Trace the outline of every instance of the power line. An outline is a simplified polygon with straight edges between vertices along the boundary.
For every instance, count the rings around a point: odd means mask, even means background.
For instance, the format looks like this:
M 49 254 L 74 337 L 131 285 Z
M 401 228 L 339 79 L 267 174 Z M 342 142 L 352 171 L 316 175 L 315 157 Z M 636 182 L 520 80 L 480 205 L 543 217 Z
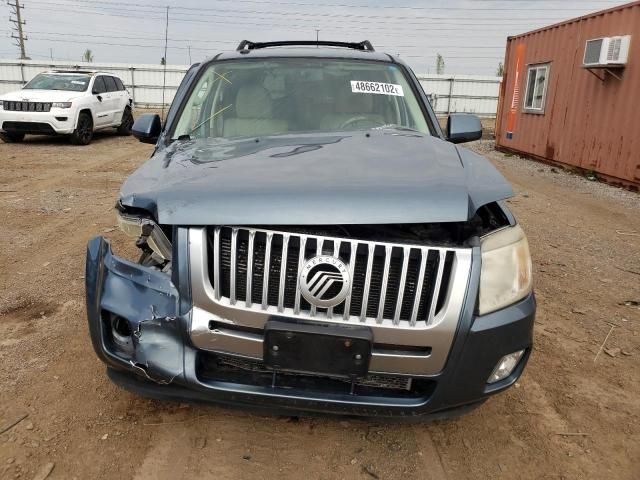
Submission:
M 90 38 L 113 38 L 113 35 L 104 35 L 88 34 L 80 32 L 68 33 L 37 31 L 32 31 L 33 34 L 64 36 L 72 37 L 76 39 L 80 36 Z M 429 44 L 429 47 L 434 48 L 476 49 L 504 49 L 504 45 L 461 45 Z M 223 40 L 201 40 L 193 38 L 174 38 L 170 37 L 167 39 L 171 42 L 200 43 L 220 43 L 237 45 L 239 41 Z M 117 39 L 135 40 L 164 41 L 164 38 L 143 36 L 124 36 L 118 35 Z M 375 44 L 381 48 L 423 48 L 423 45 L 393 45 Z M 188 49 L 188 47 L 170 47 L 168 48 Z M 46 40 L 45 38 L 33 37 L 42 40 Z
M 353 14 L 310 13 L 292 12 L 285 12 L 215 8 L 172 7 L 173 14 L 172 19 L 177 15 L 188 17 L 221 18 L 229 20 L 229 13 L 236 16 L 245 14 L 259 15 L 261 19 L 267 20 L 264 15 L 307 17 L 312 17 L 308 20 L 300 18 L 295 21 L 304 21 L 317 22 L 319 16 L 329 19 L 357 19 L 359 24 L 364 19 L 381 19 L 386 21 L 380 23 L 388 24 L 393 20 L 401 20 L 404 25 L 408 24 L 406 20 L 438 20 L 439 25 L 444 20 L 454 21 L 453 25 L 460 25 L 461 20 L 473 21 L 470 25 L 477 25 L 480 20 L 495 20 L 495 15 L 485 18 L 479 17 L 475 14 L 469 17 L 441 16 L 426 15 L 420 16 L 365 15 L 361 13 Z M 154 6 L 121 2 L 95 2 L 87 0 L 68 0 L 79 3 L 81 8 L 97 10 L 102 12 L 123 14 L 125 12 L 142 14 L 146 13 L 159 14 L 159 10 Z M 502 22 L 491 24 L 504 27 L 505 22 L 525 21 L 529 24 L 533 21 L 557 21 L 558 15 L 548 17 L 501 17 Z M 46 2 L 37 0 L 33 0 L 32 3 L 49 5 L 70 6 L 69 3 Z M 522 12 L 526 15 L 528 11 L 539 11 L 539 9 L 498 9 L 502 11 Z M 486 11 L 486 8 L 478 9 L 458 8 L 462 11 Z M 120 4 L 127 5 L 128 10 L 115 6 Z M 410 24 L 423 24 L 420 22 L 411 22 Z M 442 9 L 450 12 L 455 9 Z M 203 13 L 212 11 L 217 13 Z M 581 12 L 585 9 L 576 9 Z M 156 19 L 162 17 L 150 17 Z M 88 12 L 92 10 L 83 10 Z M 434 8 L 430 10 L 438 10 Z
M 378 5 L 374 6 L 368 5 L 348 3 L 335 3 L 337 4 L 323 3 L 319 4 L 315 3 L 293 2 L 270 0 L 218 0 L 222 2 L 230 2 L 234 4 L 281 5 L 289 7 L 296 6 L 316 8 L 321 7 L 356 8 L 360 10 L 391 9 L 396 9 L 416 11 L 432 11 L 436 10 L 455 11 L 539 11 L 538 7 L 528 8 L 494 7 L 462 7 L 440 6 L 430 6 L 426 7 L 395 5 Z M 118 5 L 162 9 L 163 7 L 134 2 L 98 0 L 70 0 L 78 3 L 108 5 Z M 174 9 L 202 11 L 220 11 L 220 8 L 192 7 L 173 6 Z M 617 4 L 617 0 L 585 0 L 589 2 L 607 3 L 613 6 Z M 569 11 L 584 11 L 584 8 L 559 8 L 555 7 L 554 10 Z M 476 2 L 485 1 L 491 3 L 498 1 L 506 2 L 508 0 L 476 0 Z M 564 0 L 542 0 L 545 1 L 552 1 L 556 3 L 564 3 Z M 236 14 L 244 12 L 236 10 Z

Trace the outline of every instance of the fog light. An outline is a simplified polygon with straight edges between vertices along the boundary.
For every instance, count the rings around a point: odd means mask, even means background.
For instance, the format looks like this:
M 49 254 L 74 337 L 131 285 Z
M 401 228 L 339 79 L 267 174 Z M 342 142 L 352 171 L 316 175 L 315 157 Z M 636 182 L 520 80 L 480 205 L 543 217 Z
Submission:
M 523 355 L 526 350 L 521 350 L 504 356 L 500 360 L 497 364 L 487 381 L 490 384 L 500 381 L 509 376 L 513 371 L 518 364 Z

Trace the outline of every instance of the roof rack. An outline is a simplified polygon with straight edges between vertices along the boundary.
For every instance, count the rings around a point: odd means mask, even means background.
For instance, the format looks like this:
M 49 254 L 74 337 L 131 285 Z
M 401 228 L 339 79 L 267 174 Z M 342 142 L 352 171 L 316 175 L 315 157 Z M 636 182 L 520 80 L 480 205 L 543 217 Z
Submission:
M 96 71 L 91 70 L 75 69 L 77 70 L 65 69 L 54 69 L 53 68 L 52 73 L 58 73 L 79 74 L 83 74 L 92 75 L 96 73 Z
M 284 41 L 262 42 L 253 42 L 246 40 L 242 40 L 236 50 L 242 52 L 247 52 L 251 50 L 274 47 L 287 46 L 326 46 L 347 48 L 364 51 L 375 51 L 373 46 L 370 41 L 366 40 L 359 42 L 348 42 L 326 41 Z

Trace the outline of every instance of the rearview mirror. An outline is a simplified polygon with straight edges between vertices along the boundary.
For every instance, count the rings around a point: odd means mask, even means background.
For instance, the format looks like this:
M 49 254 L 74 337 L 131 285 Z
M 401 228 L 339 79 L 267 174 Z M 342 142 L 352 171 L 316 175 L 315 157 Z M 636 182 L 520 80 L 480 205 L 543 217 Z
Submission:
M 134 137 L 135 137 L 141 142 L 146 143 L 155 144 L 161 132 L 162 128 L 160 116 L 157 114 L 143 114 L 135 120 L 131 131 Z
M 448 142 L 449 141 L 456 144 L 477 140 L 482 137 L 482 125 L 480 120 L 476 115 L 468 114 L 450 114 L 447 120 L 446 134 Z

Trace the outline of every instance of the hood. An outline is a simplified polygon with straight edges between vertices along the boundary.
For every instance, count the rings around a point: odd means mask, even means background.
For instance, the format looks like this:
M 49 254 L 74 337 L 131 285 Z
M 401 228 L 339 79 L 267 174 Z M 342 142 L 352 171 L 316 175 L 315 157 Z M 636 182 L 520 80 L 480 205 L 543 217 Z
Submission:
M 481 205 L 512 196 L 512 189 L 501 174 L 484 158 L 435 137 L 403 131 L 386 129 L 335 134 L 287 135 L 231 141 L 220 139 L 177 141 L 158 152 L 126 180 L 121 191 L 121 203 L 125 206 L 147 209 L 162 224 L 201 225 L 213 224 L 234 225 L 296 225 L 455 222 L 468 220 Z
M 86 94 L 86 92 L 81 92 L 57 90 L 24 89 L 23 89 L 0 95 L 0 100 L 22 101 L 39 102 L 67 102 Z

